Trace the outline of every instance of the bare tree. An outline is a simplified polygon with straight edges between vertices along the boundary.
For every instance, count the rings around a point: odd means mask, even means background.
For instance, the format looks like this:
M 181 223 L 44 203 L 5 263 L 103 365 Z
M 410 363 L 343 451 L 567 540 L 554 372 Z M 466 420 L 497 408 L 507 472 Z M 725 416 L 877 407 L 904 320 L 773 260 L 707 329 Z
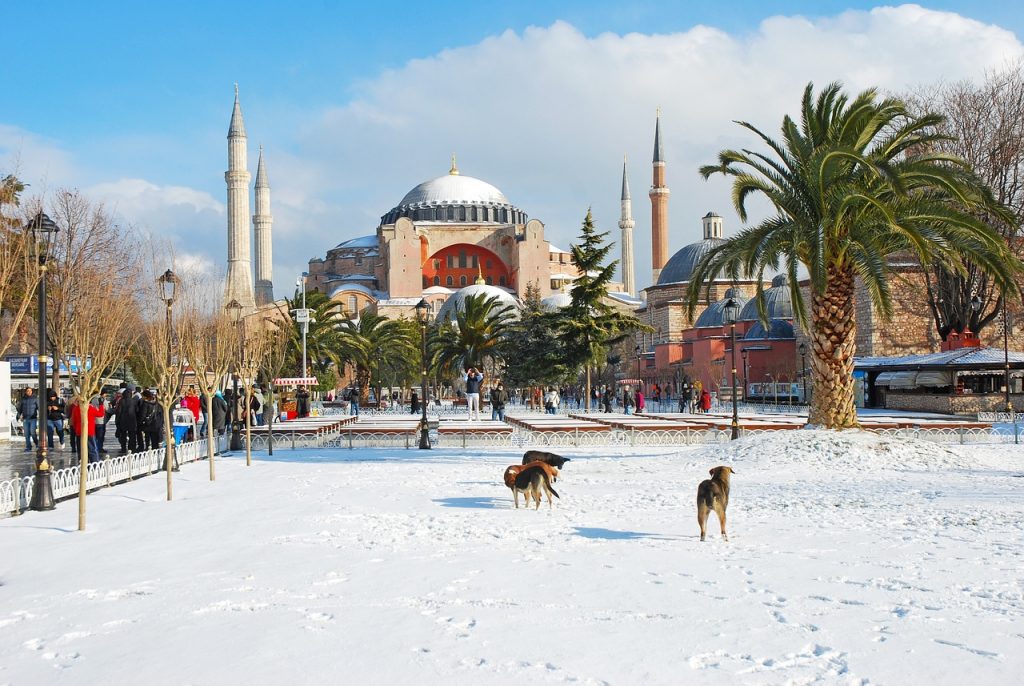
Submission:
M 291 325 L 285 314 L 278 313 L 278 317 L 267 317 L 263 319 L 263 326 L 258 334 L 264 338 L 260 370 L 265 378 L 267 386 L 267 392 L 264 415 L 267 419 L 268 445 L 268 454 L 273 455 L 273 424 L 276 418 L 274 414 L 274 381 L 281 373 L 289 359 L 289 348 L 291 337 Z
M 1011 225 L 993 216 L 979 217 L 1001 232 L 1018 257 L 1023 253 L 1018 231 L 1024 216 L 1024 64 L 1018 62 L 1002 70 L 987 73 L 981 83 L 962 81 L 920 89 L 908 99 L 913 107 L 921 112 L 929 110 L 946 115 L 943 131 L 950 137 L 940 145 L 942 150 L 968 161 L 977 175 L 990 189 L 998 202 L 1011 210 L 1018 220 Z M 1003 295 L 985 272 L 974 263 L 967 262 L 964 272 L 952 270 L 937 260 L 932 266 L 923 269 L 927 300 L 937 332 L 944 341 L 950 333 L 968 330 L 979 332 L 1001 313 L 1004 303 Z M 977 295 L 981 305 L 976 311 L 971 306 L 971 301 Z
M 195 381 L 204 399 L 206 410 L 207 451 L 209 464 L 209 477 L 211 481 L 215 480 L 216 437 L 213 422 L 215 395 L 221 386 L 235 355 L 235 332 L 233 323 L 224 309 L 208 301 L 196 301 L 193 294 L 220 290 L 205 288 L 207 282 L 194 282 L 186 295 L 188 300 L 182 325 L 182 351 L 195 375 Z
M 22 324 L 32 305 L 41 271 L 33 253 L 34 244 L 32 234 L 25 229 L 32 217 L 42 209 L 38 199 L 20 206 L 20 195 L 24 187 L 13 174 L 0 178 L 0 318 L 0 356 L 8 351 L 19 332 Z
M 270 342 L 265 332 L 260 325 L 263 323 L 253 316 L 241 322 L 240 330 L 243 336 L 242 344 L 239 348 L 240 354 L 237 358 L 237 369 L 243 381 L 244 404 L 242 408 L 245 420 L 246 444 L 246 465 L 251 467 L 251 428 L 252 418 L 251 405 L 253 393 L 253 387 L 262 364 L 266 355 L 266 350 Z
M 108 279 L 95 272 L 88 272 L 80 282 L 90 296 L 74 300 L 73 326 L 66 334 L 62 360 L 67 368 L 79 402 L 73 411 L 79 412 L 80 438 L 79 443 L 80 461 L 78 530 L 86 530 L 86 498 L 88 477 L 89 433 L 89 400 L 101 392 L 108 370 L 123 360 L 139 329 L 136 309 L 132 293 L 125 290 L 121 283 Z

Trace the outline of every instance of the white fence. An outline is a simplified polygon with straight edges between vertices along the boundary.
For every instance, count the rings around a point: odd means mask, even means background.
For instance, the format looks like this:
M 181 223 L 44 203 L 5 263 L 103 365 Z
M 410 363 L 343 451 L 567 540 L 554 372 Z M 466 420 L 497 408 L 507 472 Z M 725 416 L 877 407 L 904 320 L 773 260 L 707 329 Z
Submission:
M 87 470 L 87 488 L 90 490 L 131 480 L 137 477 L 150 475 L 163 468 L 166 450 L 159 448 L 110 458 L 89 464 Z M 31 501 L 35 480 L 34 474 L 0 482 L 0 516 L 19 513 L 25 510 Z M 57 501 L 79 495 L 80 465 L 51 471 L 51 482 L 54 499 Z M 177 463 L 182 464 L 196 461 L 207 457 L 207 444 L 205 439 L 176 446 Z

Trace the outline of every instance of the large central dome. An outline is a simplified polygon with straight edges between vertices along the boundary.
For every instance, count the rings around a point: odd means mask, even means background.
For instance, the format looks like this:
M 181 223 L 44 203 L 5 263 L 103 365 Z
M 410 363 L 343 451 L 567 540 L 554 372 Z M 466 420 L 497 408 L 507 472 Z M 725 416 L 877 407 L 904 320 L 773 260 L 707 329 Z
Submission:
M 455 166 L 454 162 L 448 174 L 419 184 L 407 193 L 399 203 L 380 219 L 383 225 L 392 224 L 403 216 L 415 222 L 435 223 L 490 224 L 525 224 L 528 216 L 511 204 L 504 194 L 496 187 L 477 178 L 461 175 Z
M 509 201 L 498 188 L 482 180 L 467 176 L 447 174 L 420 184 L 407 193 L 398 206 L 404 206 L 418 204 L 467 204 L 488 203 L 510 205 Z

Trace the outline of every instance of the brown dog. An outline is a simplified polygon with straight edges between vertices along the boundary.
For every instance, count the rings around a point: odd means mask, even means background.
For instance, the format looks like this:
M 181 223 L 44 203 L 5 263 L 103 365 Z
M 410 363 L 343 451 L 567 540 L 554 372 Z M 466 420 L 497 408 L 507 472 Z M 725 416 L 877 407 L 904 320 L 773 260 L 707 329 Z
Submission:
M 526 507 L 530 504 L 531 496 L 535 501 L 537 510 L 540 505 L 542 491 L 546 493 L 549 503 L 549 508 L 553 506 L 551 495 L 561 498 L 558 493 L 550 485 L 558 473 L 558 469 L 540 461 L 536 461 L 526 465 L 512 465 L 506 468 L 504 475 L 504 482 L 513 492 L 516 508 L 518 509 L 518 496 L 520 492 L 524 493 Z
M 700 483 L 697 494 L 697 516 L 700 529 L 700 540 L 705 541 L 706 525 L 709 513 L 712 509 L 716 514 L 720 522 L 721 534 L 724 540 L 728 541 L 726 530 L 726 511 L 728 503 L 730 484 L 730 476 L 735 473 L 731 467 L 725 466 L 719 466 L 709 470 L 712 478 Z

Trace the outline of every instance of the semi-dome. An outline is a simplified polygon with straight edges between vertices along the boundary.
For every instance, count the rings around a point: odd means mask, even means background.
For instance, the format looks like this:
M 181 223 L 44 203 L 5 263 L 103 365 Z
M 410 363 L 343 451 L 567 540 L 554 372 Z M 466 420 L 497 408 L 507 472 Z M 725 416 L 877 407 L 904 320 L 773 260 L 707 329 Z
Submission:
M 729 299 L 734 299 L 739 307 L 743 308 L 748 301 L 748 299 L 739 288 L 731 288 L 726 291 L 724 298 L 713 303 L 704 310 L 695 322 L 695 328 L 721 327 L 726 325 L 724 308 Z
M 673 255 L 662 270 L 658 280 L 658 285 L 664 285 L 673 283 L 688 282 L 698 262 L 712 249 L 725 243 L 725 239 L 719 238 L 708 238 L 685 246 Z
M 744 340 L 786 339 L 791 339 L 795 338 L 793 324 L 789 321 L 778 319 L 771 319 L 767 328 L 759 321 L 754 323 L 744 336 Z
M 570 294 L 566 292 L 557 292 L 540 300 L 541 309 L 548 312 L 555 312 L 571 305 L 572 299 Z
M 785 275 L 778 275 L 773 279 L 771 288 L 764 290 L 762 295 L 768 321 L 775 319 L 793 320 L 793 310 L 788 280 Z M 756 298 L 752 298 L 744 307 L 739 316 L 740 321 L 760 321 L 760 314 L 758 310 L 758 303 Z
M 522 224 L 527 222 L 527 215 L 511 204 L 507 198 L 498 188 L 482 180 L 460 174 L 454 164 L 448 174 L 421 183 L 408 192 L 395 207 L 382 217 L 381 224 L 392 224 L 402 217 L 421 222 Z
M 499 287 L 480 283 L 467 286 L 458 290 L 447 299 L 438 312 L 437 321 L 441 322 L 455 319 L 455 314 L 465 310 L 465 302 L 469 297 L 482 295 L 486 298 L 497 297 L 500 305 L 510 305 L 518 312 L 519 304 L 515 297 L 507 291 Z

